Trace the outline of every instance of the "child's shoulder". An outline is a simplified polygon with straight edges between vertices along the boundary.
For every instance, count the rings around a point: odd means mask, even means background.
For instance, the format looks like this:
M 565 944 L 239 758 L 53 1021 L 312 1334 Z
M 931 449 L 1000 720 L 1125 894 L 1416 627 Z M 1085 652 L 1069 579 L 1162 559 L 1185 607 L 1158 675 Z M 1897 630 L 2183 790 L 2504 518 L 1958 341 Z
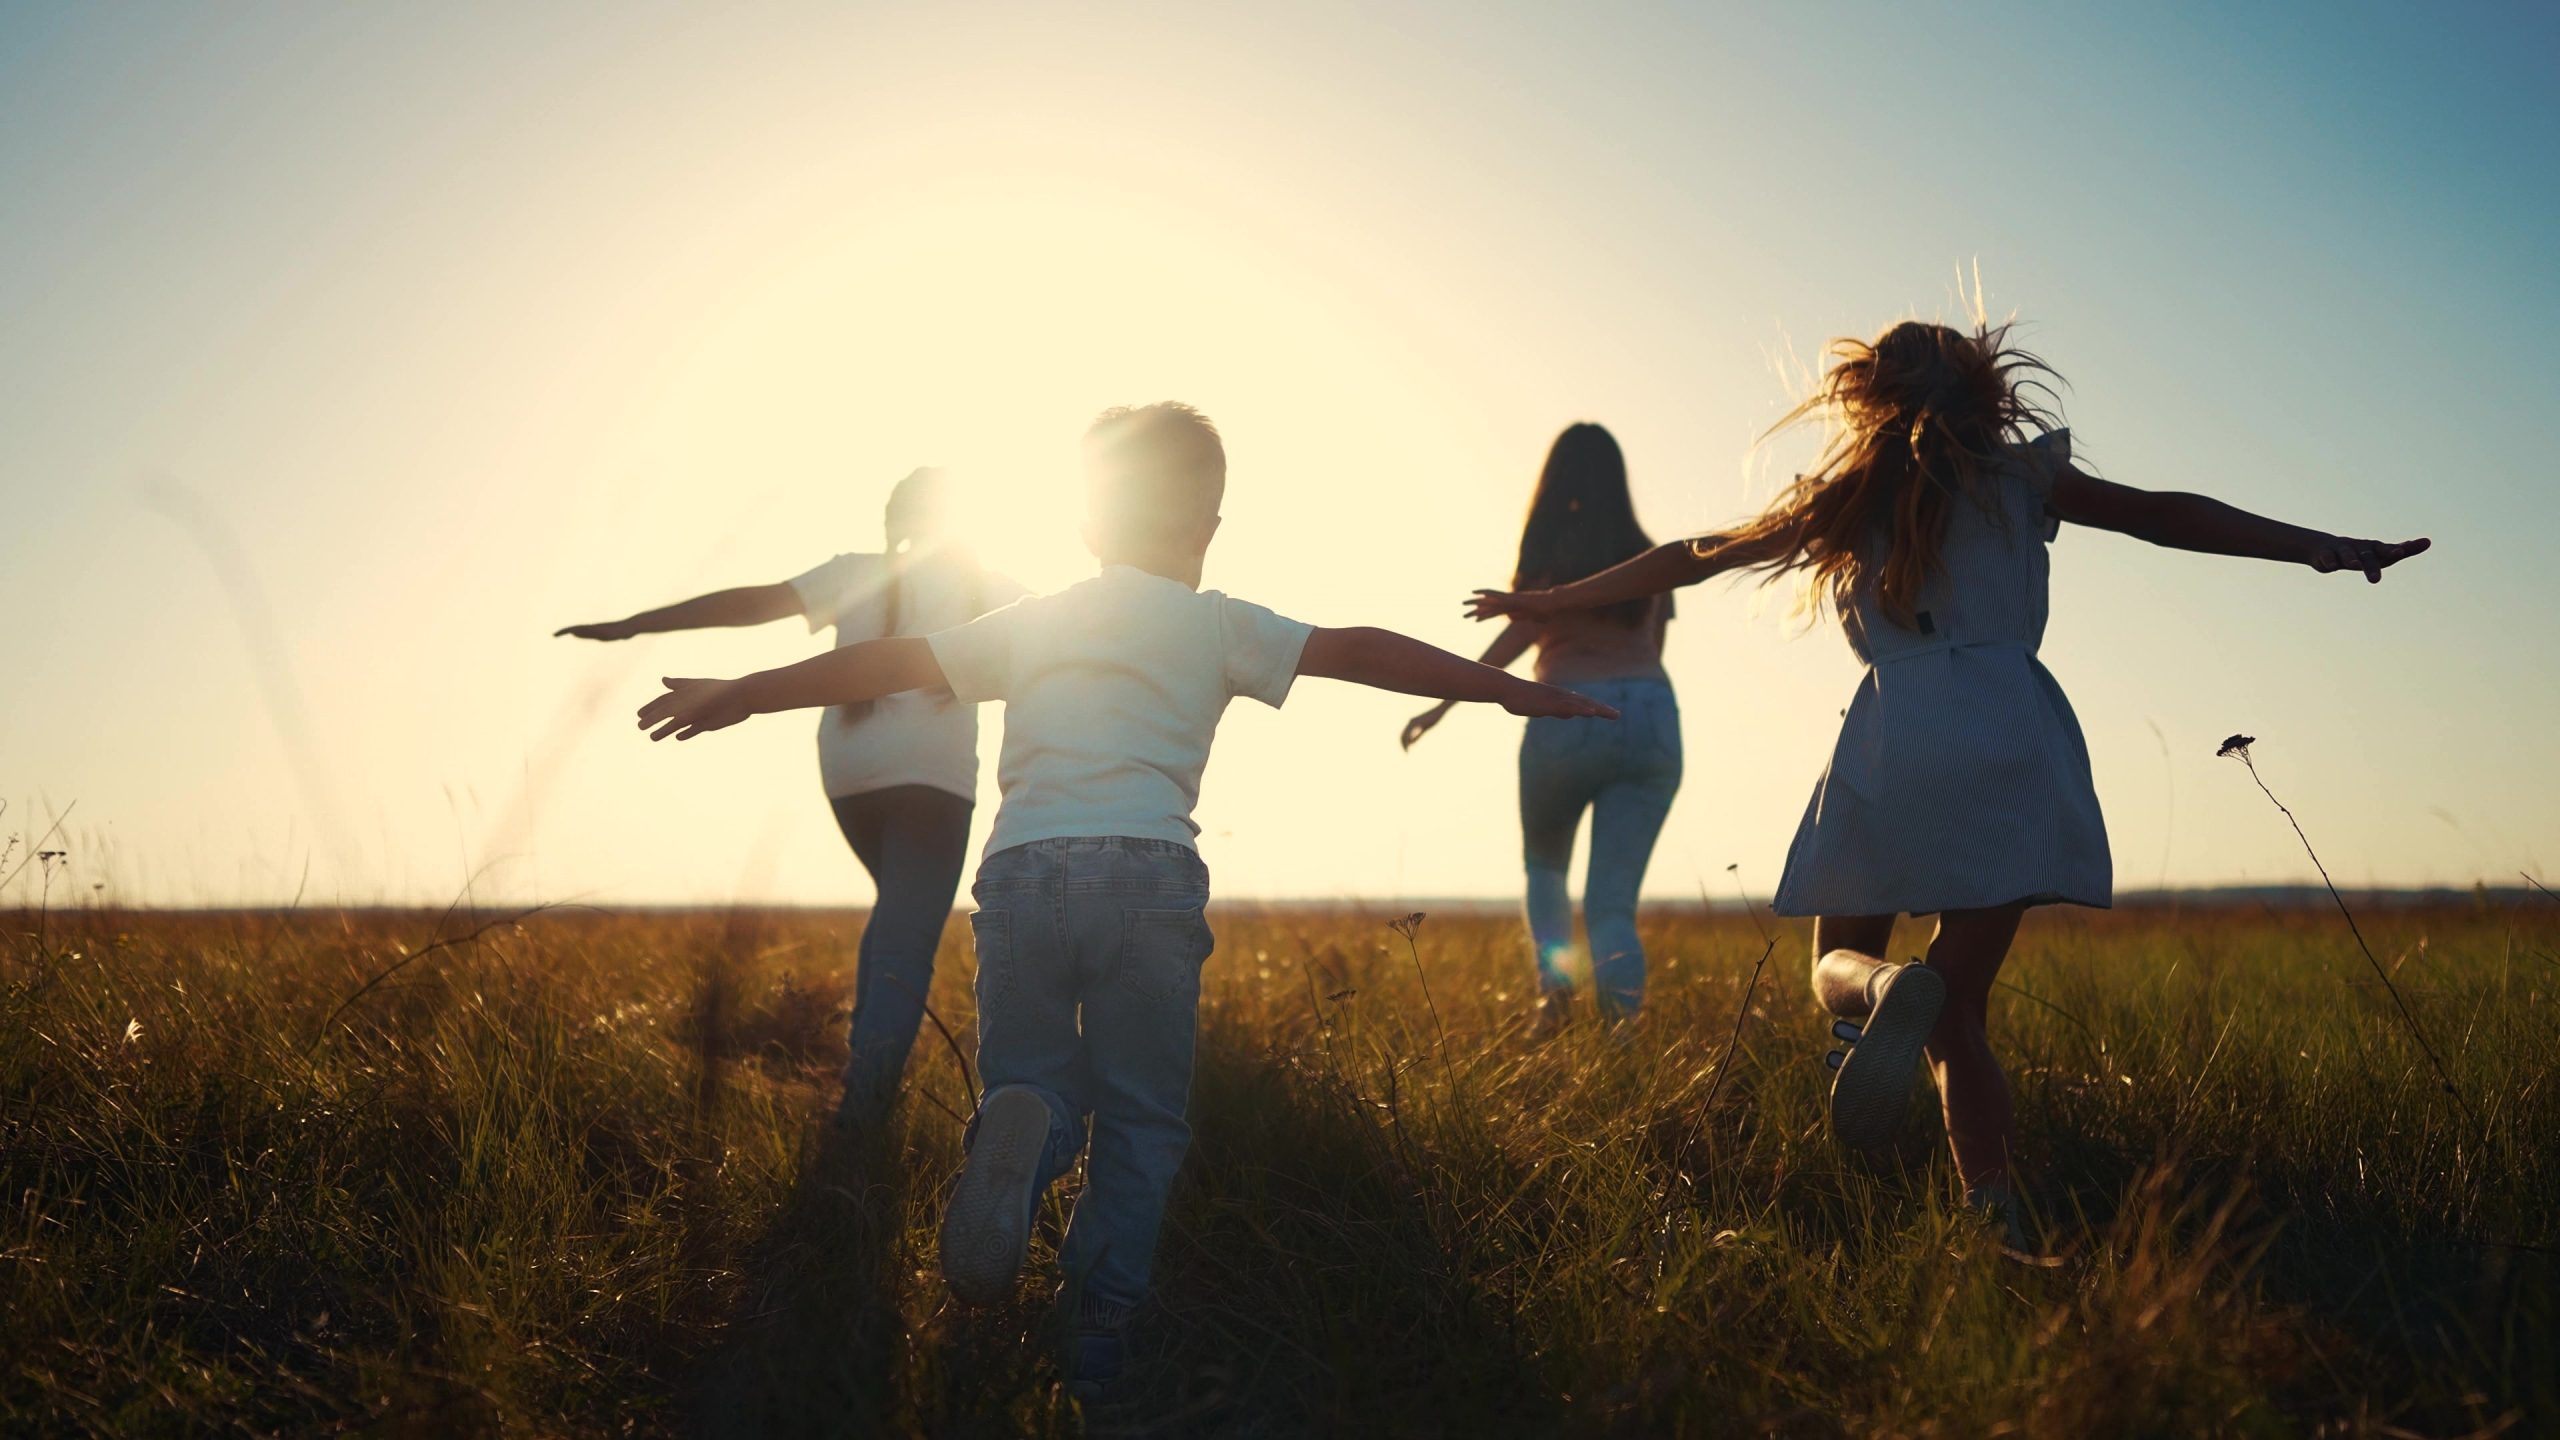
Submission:
M 2072 448 L 2070 428 L 2063 426 L 2045 430 L 2004 447 L 2005 458 L 2020 469 L 2049 476 L 2070 462 Z

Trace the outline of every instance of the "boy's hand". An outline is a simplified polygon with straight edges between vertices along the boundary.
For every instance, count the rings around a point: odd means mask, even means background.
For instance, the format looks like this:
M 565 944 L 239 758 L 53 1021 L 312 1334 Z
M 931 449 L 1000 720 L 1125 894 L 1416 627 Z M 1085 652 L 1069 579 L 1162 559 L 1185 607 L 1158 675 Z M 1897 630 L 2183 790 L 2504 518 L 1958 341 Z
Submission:
M 673 736 L 683 741 L 704 732 L 733 726 L 755 713 L 739 695 L 734 681 L 691 678 L 663 678 L 666 692 L 639 708 L 639 728 L 653 730 L 653 742 Z
M 638 633 L 627 620 L 570 625 L 555 631 L 554 638 L 567 637 L 599 641 L 619 641 L 631 638 Z
M 1618 720 L 1618 710 L 1576 692 L 1528 680 L 1519 680 L 1500 700 L 1503 708 L 1513 714 L 1534 718 L 1569 718 L 1588 717 Z
M 1556 611 L 1550 590 L 1531 590 L 1512 592 L 1493 589 L 1478 589 L 1464 605 L 1467 618 L 1481 621 L 1510 616 L 1541 622 L 1552 618 Z
M 2426 538 L 2393 543 L 2331 535 L 2313 549 L 2306 562 L 2315 570 L 2324 574 L 2342 570 L 2363 572 L 2369 583 L 2379 583 L 2382 570 L 2429 549 L 2432 542 Z

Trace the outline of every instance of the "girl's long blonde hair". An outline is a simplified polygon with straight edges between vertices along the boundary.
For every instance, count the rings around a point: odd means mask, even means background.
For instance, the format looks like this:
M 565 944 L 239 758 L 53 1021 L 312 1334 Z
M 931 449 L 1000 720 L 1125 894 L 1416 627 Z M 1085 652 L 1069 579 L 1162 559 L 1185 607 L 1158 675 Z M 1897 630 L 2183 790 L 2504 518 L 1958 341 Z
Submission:
M 1884 614 L 1909 627 L 1923 585 L 1937 572 L 1950 508 L 1960 497 L 1999 513 L 1985 478 L 2004 448 L 2054 427 L 2053 416 L 2024 393 L 2036 389 L 2050 396 L 2059 377 L 2039 357 L 2009 344 L 2009 325 L 1977 325 L 1969 332 L 1930 322 L 1903 321 L 1871 340 L 1837 339 L 1827 348 L 1830 364 L 1812 394 L 1771 427 L 1771 434 L 1819 415 L 1834 430 L 1813 469 L 1801 475 L 1751 523 L 1722 543 L 1781 546 L 1776 555 L 1755 565 L 1769 577 L 1808 571 L 1815 600 L 1848 615 L 1858 590 L 1872 583 Z M 1879 571 L 1859 551 L 1882 521 L 1890 539 Z

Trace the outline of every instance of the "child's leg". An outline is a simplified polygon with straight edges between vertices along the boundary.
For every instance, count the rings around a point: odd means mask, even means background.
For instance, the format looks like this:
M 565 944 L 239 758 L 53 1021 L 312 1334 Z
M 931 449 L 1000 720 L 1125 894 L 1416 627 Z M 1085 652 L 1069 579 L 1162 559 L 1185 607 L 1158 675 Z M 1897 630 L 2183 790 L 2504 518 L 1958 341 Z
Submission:
M 1863 1019 L 1873 1007 L 1870 984 L 1885 958 L 1896 917 L 1890 914 L 1875 916 L 1820 916 L 1815 923 L 1811 983 L 1817 1001 L 1831 1014 L 1852 1020 Z
M 1675 767 L 1668 775 L 1624 780 L 1603 787 L 1592 808 L 1592 836 L 1584 901 L 1596 995 L 1601 1013 L 1608 1017 L 1631 1015 L 1643 1005 L 1647 966 L 1635 923 L 1639 892 L 1653 850 L 1677 791 L 1678 773 Z
M 1892 916 L 1818 919 L 1813 984 L 1818 999 L 1831 1012 L 1858 1023 L 1835 1025 L 1835 1034 L 1854 1041 L 1845 1052 L 1834 1052 L 1835 1075 L 1829 1098 L 1834 1138 L 1851 1150 L 1874 1151 L 1888 1145 L 1901 1124 L 1922 1056 L 1942 1009 L 1944 990 L 1941 980 L 1925 966 L 1891 964 L 1880 958 L 1890 939 Z
M 850 1117 L 883 1113 L 894 1099 L 923 1016 L 940 942 L 965 861 L 972 802 L 932 787 L 901 786 L 836 801 L 840 818 L 853 811 L 845 831 L 877 883 L 878 895 L 861 937 L 846 1075 L 845 1113 Z
M 1926 962 L 1946 982 L 1946 1001 L 1925 1050 L 1939 1088 L 1951 1150 L 1968 1193 L 2006 1184 L 2014 1121 L 2010 1090 L 1987 1038 L 1987 1001 L 2025 911 L 2021 905 L 1943 914 Z
M 1549 719 L 1530 721 L 1523 738 L 1518 772 L 1527 913 L 1540 989 L 1547 994 L 1570 991 L 1573 985 L 1566 967 L 1574 938 L 1574 915 L 1567 877 L 1575 839 L 1592 794 L 1565 744 L 1573 737 L 1560 728 L 1574 722 Z
M 1125 1311 L 1145 1299 L 1166 1202 L 1191 1137 L 1187 1114 L 1193 1068 L 1201 968 L 1215 943 L 1204 915 L 1209 890 L 1206 867 L 1189 849 L 1157 841 L 1120 840 L 1077 872 L 1077 888 L 1068 895 L 1068 925 L 1081 969 L 1084 1036 L 1092 1086 L 1093 1132 L 1085 1180 L 1061 1257 L 1084 1308 Z
M 1063 939 L 1064 856 L 1054 841 L 1012 847 L 985 860 L 974 893 L 980 907 L 971 917 L 978 959 L 979 1071 L 985 1094 L 966 1136 L 967 1157 L 944 1214 L 940 1250 L 941 1266 L 955 1293 L 974 1303 L 997 1304 L 1010 1297 L 1025 1254 L 1039 1195 L 1081 1149 L 1087 1103 L 1083 1044 L 1077 1025 L 1078 973 Z

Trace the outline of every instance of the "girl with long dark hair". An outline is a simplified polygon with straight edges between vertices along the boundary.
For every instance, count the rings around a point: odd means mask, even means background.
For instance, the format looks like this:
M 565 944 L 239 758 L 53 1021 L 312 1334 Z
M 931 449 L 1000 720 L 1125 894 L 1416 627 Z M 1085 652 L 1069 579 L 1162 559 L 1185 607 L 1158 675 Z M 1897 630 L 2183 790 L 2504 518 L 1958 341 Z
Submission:
M 1573 909 L 1567 874 L 1577 833 L 1587 812 L 1593 829 L 1583 896 L 1591 982 L 1600 1015 L 1613 1020 L 1635 1015 L 1645 995 L 1645 957 L 1635 924 L 1638 895 L 1652 852 L 1681 781 L 1682 747 L 1677 702 L 1660 660 L 1665 631 L 1673 612 L 1668 595 L 1514 619 L 1482 654 L 1483 662 L 1505 668 L 1534 648 L 1536 679 L 1580 691 L 1620 710 L 1621 720 L 1535 719 L 1523 731 L 1518 772 L 1528 923 L 1539 990 L 1535 1029 L 1549 1034 L 1569 1017 L 1575 982 Z M 1653 548 L 1634 511 L 1622 451 L 1607 429 L 1586 421 L 1564 429 L 1548 454 L 1524 522 L 1513 577 L 1515 590 L 1545 590 L 1597 574 Z M 1445 703 L 1412 719 L 1401 736 L 1408 748 L 1449 712 Z

